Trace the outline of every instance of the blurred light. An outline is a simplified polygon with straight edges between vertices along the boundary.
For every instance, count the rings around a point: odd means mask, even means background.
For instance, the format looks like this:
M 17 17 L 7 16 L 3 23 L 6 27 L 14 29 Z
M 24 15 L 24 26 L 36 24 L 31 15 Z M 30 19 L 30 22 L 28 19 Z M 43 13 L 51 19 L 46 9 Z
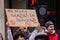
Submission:
M 48 10 L 47 15 L 56 15 L 56 12 L 54 11 L 49 11 Z
M 34 5 L 35 0 L 31 0 L 32 5 Z
M 47 12 L 47 6 L 45 5 L 40 5 L 39 12 L 40 15 L 44 16 Z

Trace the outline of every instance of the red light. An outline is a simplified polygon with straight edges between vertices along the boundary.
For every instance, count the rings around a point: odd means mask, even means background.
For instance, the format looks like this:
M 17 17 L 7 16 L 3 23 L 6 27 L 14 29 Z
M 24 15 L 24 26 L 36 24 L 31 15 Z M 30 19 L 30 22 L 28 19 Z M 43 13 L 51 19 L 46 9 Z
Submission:
M 54 11 L 48 11 L 47 14 L 50 15 L 56 15 L 56 12 Z
M 34 5 L 34 0 L 31 0 L 32 5 Z

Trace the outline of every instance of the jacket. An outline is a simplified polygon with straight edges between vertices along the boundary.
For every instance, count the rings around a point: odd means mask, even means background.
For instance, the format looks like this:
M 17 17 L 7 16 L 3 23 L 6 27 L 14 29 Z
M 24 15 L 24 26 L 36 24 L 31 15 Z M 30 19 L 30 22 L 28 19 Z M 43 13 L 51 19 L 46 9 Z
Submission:
M 54 29 L 53 32 L 54 33 L 50 33 L 47 31 L 44 32 L 47 33 L 47 34 L 49 38 L 49 40 L 58 40 L 58 35 L 55 31 Z

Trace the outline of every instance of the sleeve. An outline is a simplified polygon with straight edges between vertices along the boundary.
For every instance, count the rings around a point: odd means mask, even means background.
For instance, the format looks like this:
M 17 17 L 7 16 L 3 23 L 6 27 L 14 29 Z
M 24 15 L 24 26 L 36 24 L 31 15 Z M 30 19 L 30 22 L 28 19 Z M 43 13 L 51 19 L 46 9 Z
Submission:
M 8 40 L 13 40 L 13 35 L 12 37 L 11 29 L 9 27 L 7 30 L 7 36 Z
M 58 40 L 58 33 L 57 35 L 57 40 Z
M 56 35 L 55 40 L 58 40 L 58 34 L 56 32 Z
M 37 30 L 34 30 L 29 38 L 29 40 L 34 40 L 37 33 Z

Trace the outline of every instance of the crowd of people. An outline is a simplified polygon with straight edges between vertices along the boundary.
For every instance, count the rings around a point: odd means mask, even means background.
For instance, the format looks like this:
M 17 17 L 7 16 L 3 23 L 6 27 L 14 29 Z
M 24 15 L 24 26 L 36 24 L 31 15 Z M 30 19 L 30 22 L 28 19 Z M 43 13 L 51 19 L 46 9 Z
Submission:
M 40 23 L 38 23 L 38 26 L 31 32 L 33 33 L 29 32 L 29 29 L 27 27 L 23 26 L 21 27 L 17 30 L 16 31 L 13 36 L 13 40 L 58 40 L 58 35 L 55 30 L 54 27 L 54 23 L 51 21 L 49 21 L 45 23 L 45 27 L 42 27 Z M 10 37 L 10 39 L 11 39 L 11 38 Z
M 41 33 L 42 32 L 42 33 L 46 33 L 46 36 L 48 36 L 47 39 L 44 39 L 44 40 L 47 40 L 48 39 L 48 40 L 58 40 L 58 34 L 55 32 L 55 30 L 54 30 L 54 25 L 53 22 L 50 21 L 47 22 L 47 21 L 45 25 L 46 28 L 45 29 L 41 30 L 42 27 L 39 25 L 37 29 L 34 30 L 32 33 L 30 37 L 29 40 L 35 40 L 34 38 L 36 37 L 36 35 L 40 32 Z M 44 38 L 46 38 L 44 37 Z M 41 36 L 42 37 L 42 36 Z M 42 40 L 43 40 L 43 39 Z
M 31 33 L 28 28 L 28 27 L 23 26 L 16 30 L 16 32 L 12 35 L 8 35 L 11 34 L 11 32 L 9 28 L 7 29 L 9 29 L 8 33 L 9 31 L 7 38 L 8 36 L 8 40 L 58 40 L 59 38 L 58 34 L 57 33 L 54 28 L 54 23 L 51 21 L 49 21 L 45 23 L 45 27 L 41 26 L 41 24 L 39 22 L 38 25 Z M 0 40 L 3 40 L 2 34 L 0 32 Z M 8 23 L 7 24 L 8 26 Z M 11 36 L 11 37 L 10 38 L 10 36 Z

